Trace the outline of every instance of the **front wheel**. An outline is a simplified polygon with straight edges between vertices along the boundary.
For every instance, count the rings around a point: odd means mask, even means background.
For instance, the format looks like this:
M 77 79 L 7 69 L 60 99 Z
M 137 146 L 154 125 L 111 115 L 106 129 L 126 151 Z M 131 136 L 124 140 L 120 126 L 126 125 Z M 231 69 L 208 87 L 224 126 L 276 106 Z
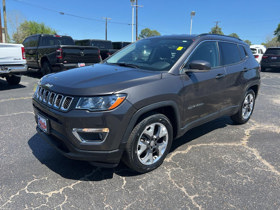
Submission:
M 253 112 L 255 103 L 255 92 L 251 89 L 249 89 L 246 93 L 244 99 L 242 103 L 242 105 L 239 109 L 239 110 L 235 115 L 231 116 L 231 118 L 235 123 L 239 124 L 243 124 L 247 122 L 250 118 Z
M 161 114 L 154 114 L 147 117 L 137 124 L 134 128 L 131 134 L 127 143 L 125 152 L 123 160 L 127 166 L 136 171 L 141 173 L 145 173 L 153 170 L 160 166 L 168 153 L 172 144 L 173 138 L 173 129 L 171 124 L 169 120 L 165 115 Z
M 21 79 L 21 77 L 20 76 L 10 75 L 12 76 L 7 76 L 6 79 L 10 86 L 11 85 L 16 85 L 20 83 Z

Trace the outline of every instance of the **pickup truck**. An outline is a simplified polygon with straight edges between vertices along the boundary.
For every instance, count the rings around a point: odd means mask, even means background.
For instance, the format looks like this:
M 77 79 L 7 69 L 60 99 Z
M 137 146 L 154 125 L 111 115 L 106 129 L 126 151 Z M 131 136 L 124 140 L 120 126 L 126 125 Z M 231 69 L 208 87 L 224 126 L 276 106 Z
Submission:
M 75 46 L 74 40 L 69 36 L 65 36 L 42 34 L 38 34 L 27 37 L 23 42 L 25 48 L 27 64 L 29 68 L 36 69 L 40 71 L 44 75 L 54 72 L 65 70 L 73 68 L 86 66 L 91 65 L 95 63 L 99 63 L 101 60 L 100 52 L 97 47 L 83 46 Z
M 22 44 L 14 44 L 0 43 L 0 77 L 6 78 L 7 82 L 11 85 L 16 85 L 20 83 L 21 78 L 21 74 L 26 72 L 27 68 L 25 56 L 25 52 L 24 48 Z
M 118 49 L 114 49 L 113 46 L 112 42 L 108 40 L 89 39 L 83 39 L 85 40 L 75 40 L 75 44 L 79 46 L 94 46 L 99 48 L 100 49 L 100 53 L 103 60 L 115 53 L 117 50 Z

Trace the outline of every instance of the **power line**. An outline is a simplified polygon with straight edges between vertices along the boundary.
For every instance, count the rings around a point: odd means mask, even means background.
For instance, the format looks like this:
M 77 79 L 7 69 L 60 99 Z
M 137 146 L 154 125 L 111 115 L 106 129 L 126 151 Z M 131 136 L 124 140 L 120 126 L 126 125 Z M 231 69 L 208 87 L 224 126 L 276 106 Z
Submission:
M 97 18 L 93 18 L 81 16 L 70 13 L 68 13 L 60 11 L 45 7 L 35 4 L 31 3 L 21 0 L 13 0 L 13 1 L 27 5 L 34 7 L 40 8 L 46 10 L 57 13 L 61 15 L 65 15 L 77 18 L 84 19 L 92 21 L 102 22 L 106 22 L 106 20 L 104 20 Z M 120 24 L 129 26 L 130 25 L 129 23 L 125 23 L 121 22 L 110 21 L 110 23 L 116 24 Z

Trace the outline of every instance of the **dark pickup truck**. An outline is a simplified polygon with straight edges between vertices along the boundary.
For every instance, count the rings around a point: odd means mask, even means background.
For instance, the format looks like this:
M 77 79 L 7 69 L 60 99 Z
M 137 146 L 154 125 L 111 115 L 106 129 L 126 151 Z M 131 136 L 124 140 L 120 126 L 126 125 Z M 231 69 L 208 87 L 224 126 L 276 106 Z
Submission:
M 100 52 L 97 47 L 83 46 L 75 46 L 74 40 L 69 36 L 50 35 L 44 34 L 38 34 L 27 37 L 24 41 L 23 44 L 25 48 L 26 58 L 27 64 L 29 68 L 41 70 L 41 73 L 44 75 L 54 72 L 73 68 L 86 66 L 91 65 L 95 63 L 99 63 L 101 60 Z
M 117 50 L 113 48 L 113 45 L 111 41 L 107 40 L 90 39 L 87 39 L 83 40 L 75 40 L 75 44 L 79 46 L 94 46 L 99 48 L 100 49 L 100 53 L 103 60 L 115 53 Z

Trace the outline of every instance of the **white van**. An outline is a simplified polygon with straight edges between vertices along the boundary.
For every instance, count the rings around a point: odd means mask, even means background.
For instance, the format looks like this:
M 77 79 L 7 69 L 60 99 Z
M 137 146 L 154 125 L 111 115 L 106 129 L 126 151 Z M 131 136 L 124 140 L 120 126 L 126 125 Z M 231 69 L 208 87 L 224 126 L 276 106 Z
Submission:
M 263 45 L 251 45 L 250 48 L 256 60 L 260 63 L 263 55 L 265 53 L 266 49 L 267 48 Z

